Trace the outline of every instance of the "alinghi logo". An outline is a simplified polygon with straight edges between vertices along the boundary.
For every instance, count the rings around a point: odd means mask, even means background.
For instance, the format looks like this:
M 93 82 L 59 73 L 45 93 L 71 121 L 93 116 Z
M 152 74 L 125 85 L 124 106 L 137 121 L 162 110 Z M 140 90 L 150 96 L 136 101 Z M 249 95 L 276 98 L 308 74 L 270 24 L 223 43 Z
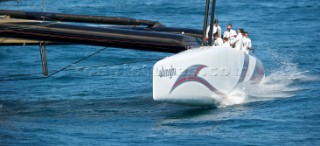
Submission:
M 160 70 L 159 71 L 159 76 L 160 78 L 165 77 L 173 78 L 171 77 L 176 75 L 176 68 L 174 68 L 171 64 L 171 68 L 167 69 L 166 69 L 162 66 Z

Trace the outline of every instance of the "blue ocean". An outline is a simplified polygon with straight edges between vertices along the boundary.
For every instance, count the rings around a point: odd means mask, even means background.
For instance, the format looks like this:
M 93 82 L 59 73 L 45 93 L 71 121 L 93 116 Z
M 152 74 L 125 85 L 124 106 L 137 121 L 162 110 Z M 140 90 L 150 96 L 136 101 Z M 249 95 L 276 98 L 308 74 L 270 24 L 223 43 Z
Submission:
M 183 106 L 152 101 L 152 69 L 155 62 L 172 54 L 168 53 L 148 52 L 115 48 L 108 48 L 93 56 L 77 64 L 72 64 L 82 58 L 104 48 L 102 47 L 71 44 L 63 44 L 47 45 L 49 73 L 54 73 L 67 65 L 70 67 L 47 78 L 42 78 L 42 69 L 38 45 L 0 46 L 0 145 L 145 145 L 320 145 L 320 53 L 319 49 L 320 37 L 320 2 L 316 0 L 248 0 L 244 1 L 234 0 L 218 0 L 216 4 L 216 15 L 223 32 L 228 23 L 232 23 L 234 29 L 243 28 L 248 32 L 255 50 L 255 54 L 265 65 L 266 77 L 263 83 L 257 87 L 243 89 L 243 96 L 235 98 L 213 108 L 206 108 Z M 46 12 L 70 13 L 74 14 L 128 17 L 159 21 L 167 26 L 202 29 L 205 0 L 64 0 L 59 1 L 47 0 L 46 5 Z M 0 1 L 0 9 L 32 11 L 43 11 L 43 4 L 41 0 Z M 126 74 L 120 74 L 121 70 L 126 70 Z

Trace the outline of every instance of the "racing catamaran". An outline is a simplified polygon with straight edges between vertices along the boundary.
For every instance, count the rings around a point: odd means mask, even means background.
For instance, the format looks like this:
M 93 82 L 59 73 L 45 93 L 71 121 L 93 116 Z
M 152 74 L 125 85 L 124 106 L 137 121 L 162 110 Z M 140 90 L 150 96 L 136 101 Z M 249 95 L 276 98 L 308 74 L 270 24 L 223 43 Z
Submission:
M 261 61 L 253 55 L 230 47 L 220 47 L 212 46 L 213 23 L 215 14 L 215 0 L 206 0 L 204 25 L 203 30 L 198 30 L 185 28 L 167 27 L 159 22 L 154 21 L 115 17 L 97 16 L 79 15 L 39 12 L 28 12 L 20 11 L 0 10 L 0 15 L 6 15 L 12 18 L 17 18 L 9 21 L 0 21 L 0 37 L 5 37 L 67 43 L 71 43 L 102 46 L 150 51 L 176 53 L 176 54 L 158 61 L 153 68 L 153 99 L 157 101 L 188 105 L 203 106 L 211 106 L 219 103 L 226 98 L 242 83 L 259 84 L 264 77 L 264 67 Z M 70 24 L 63 24 L 59 22 L 97 23 L 104 24 L 111 24 L 110 27 L 104 28 Z M 46 50 L 40 49 L 44 75 L 48 76 L 48 71 L 46 55 Z M 211 7 L 209 39 L 207 43 L 205 38 L 207 33 L 206 30 L 209 18 L 210 4 Z M 22 21 L 18 19 L 26 19 L 29 21 Z

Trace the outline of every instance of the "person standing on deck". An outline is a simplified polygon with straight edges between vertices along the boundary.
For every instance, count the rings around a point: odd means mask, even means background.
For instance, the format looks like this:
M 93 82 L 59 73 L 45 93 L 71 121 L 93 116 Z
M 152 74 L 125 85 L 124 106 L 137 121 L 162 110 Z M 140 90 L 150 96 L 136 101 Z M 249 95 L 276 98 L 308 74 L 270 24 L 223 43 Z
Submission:
M 237 35 L 236 33 L 232 28 L 232 24 L 228 24 L 227 27 L 227 29 L 224 33 L 223 38 L 227 38 L 229 42 L 230 41 L 233 40 L 233 38 L 234 40 Z
M 250 53 L 252 45 L 251 43 L 251 39 L 248 37 L 248 32 L 244 32 L 243 41 L 243 51 L 245 51 L 248 55 Z
M 218 24 L 218 20 L 216 19 L 214 20 L 213 35 L 216 33 L 218 33 L 218 37 L 222 38 L 221 37 L 221 28 Z M 207 31 L 206 40 L 210 39 L 209 38 L 208 33 L 209 35 L 210 28 L 210 24 L 207 28 Z
M 244 30 L 241 28 L 238 29 L 238 33 L 236 37 L 236 38 L 230 41 L 230 44 L 234 46 L 234 48 L 238 50 L 242 50 L 243 44 L 243 40 Z
M 217 33 L 219 38 L 221 38 L 221 28 L 218 24 L 218 19 L 215 19 L 214 24 L 214 29 L 218 30 L 215 32 Z

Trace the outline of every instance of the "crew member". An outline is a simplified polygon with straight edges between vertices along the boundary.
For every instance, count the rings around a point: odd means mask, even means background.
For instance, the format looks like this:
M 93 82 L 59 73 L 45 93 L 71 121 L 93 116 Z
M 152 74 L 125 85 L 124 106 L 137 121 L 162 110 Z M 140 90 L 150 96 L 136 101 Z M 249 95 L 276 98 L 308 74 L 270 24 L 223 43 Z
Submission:
M 223 41 L 221 37 L 219 37 L 218 32 L 214 34 L 214 46 L 222 46 L 223 45 Z
M 218 37 L 222 38 L 221 37 L 221 28 L 218 24 L 218 20 L 216 19 L 214 20 L 213 35 L 216 33 L 218 33 Z M 208 36 L 210 29 L 210 24 L 207 28 L 207 31 L 206 40 L 210 39 L 208 37 Z
M 239 28 L 238 31 L 238 33 L 235 39 L 231 40 L 230 42 L 234 47 L 234 48 L 238 50 L 242 50 L 243 44 L 243 40 L 244 30 L 241 28 Z
M 218 30 L 215 32 L 217 33 L 219 38 L 221 38 L 221 28 L 218 24 L 218 19 L 215 19 L 214 24 L 214 29 Z
M 223 40 L 223 45 L 221 46 L 226 47 L 231 47 L 230 43 L 226 37 L 224 37 Z
M 227 27 L 227 29 L 224 33 L 223 37 L 228 39 L 228 41 L 230 41 L 234 39 L 235 39 L 236 35 L 237 36 L 236 32 L 232 29 L 232 24 L 228 24 Z
M 243 41 L 243 51 L 245 51 L 248 55 L 250 53 L 252 49 L 250 48 L 252 47 L 251 40 L 248 36 L 248 32 L 244 32 Z

